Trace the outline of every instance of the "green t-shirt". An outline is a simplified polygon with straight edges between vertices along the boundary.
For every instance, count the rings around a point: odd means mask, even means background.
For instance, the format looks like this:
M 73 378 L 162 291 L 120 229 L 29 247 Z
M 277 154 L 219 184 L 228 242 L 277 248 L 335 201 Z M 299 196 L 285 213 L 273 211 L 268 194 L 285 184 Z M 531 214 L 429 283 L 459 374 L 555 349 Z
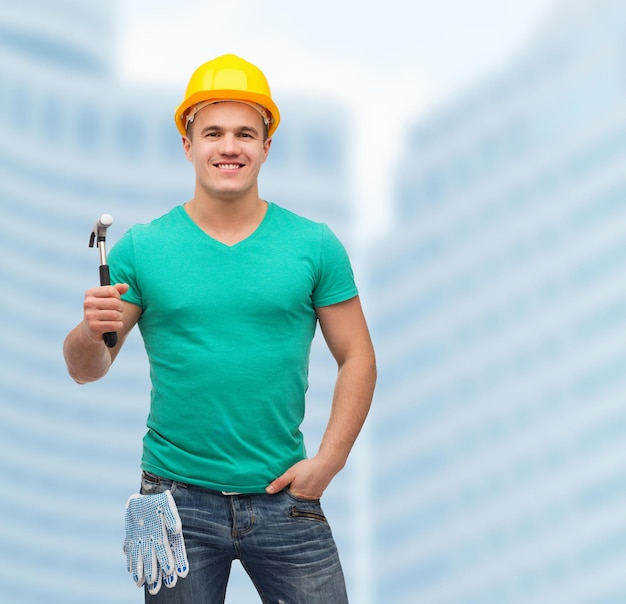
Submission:
M 307 220 L 269 202 L 265 218 L 254 233 L 234 246 L 226 246 L 203 232 L 180 205 L 152 223 L 132 227 L 110 251 L 109 261 L 112 283 L 125 282 L 131 287 L 123 299 L 142 308 L 139 326 L 149 359 L 152 385 L 151 403 L 143 449 L 142 468 L 161 476 L 222 491 L 261 492 L 275 478 L 306 456 L 300 425 L 303 419 L 310 349 L 316 326 L 315 308 L 342 302 L 357 295 L 349 259 L 343 246 L 326 225 Z

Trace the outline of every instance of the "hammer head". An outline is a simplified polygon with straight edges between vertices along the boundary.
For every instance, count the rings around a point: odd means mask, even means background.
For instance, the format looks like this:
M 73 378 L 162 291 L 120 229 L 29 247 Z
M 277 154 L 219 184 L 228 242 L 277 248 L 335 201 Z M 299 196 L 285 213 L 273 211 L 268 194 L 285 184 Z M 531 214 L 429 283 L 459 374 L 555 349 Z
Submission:
M 93 247 L 95 241 L 104 241 L 106 236 L 106 231 L 113 223 L 113 217 L 109 214 L 104 213 L 100 216 L 95 223 L 92 229 L 90 238 L 89 247 Z

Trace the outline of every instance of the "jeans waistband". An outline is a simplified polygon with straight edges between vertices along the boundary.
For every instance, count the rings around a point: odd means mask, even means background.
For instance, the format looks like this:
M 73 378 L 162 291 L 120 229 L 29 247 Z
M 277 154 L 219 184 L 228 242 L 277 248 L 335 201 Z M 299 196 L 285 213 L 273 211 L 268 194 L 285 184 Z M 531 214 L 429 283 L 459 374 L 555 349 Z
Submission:
M 142 473 L 142 479 L 155 485 L 159 485 L 165 482 L 175 482 L 181 486 L 188 486 L 188 484 L 177 480 L 163 477 L 161 477 L 150 472 L 143 470 Z M 211 489 L 206 489 L 216 493 L 220 493 L 225 496 L 233 496 L 242 495 L 245 493 L 237 492 L 218 491 Z

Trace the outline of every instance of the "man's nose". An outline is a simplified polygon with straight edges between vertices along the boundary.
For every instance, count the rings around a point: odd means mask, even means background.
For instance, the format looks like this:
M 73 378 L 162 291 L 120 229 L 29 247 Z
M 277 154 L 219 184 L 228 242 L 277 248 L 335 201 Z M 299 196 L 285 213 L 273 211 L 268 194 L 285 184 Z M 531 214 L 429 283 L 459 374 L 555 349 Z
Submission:
M 220 151 L 225 154 L 237 154 L 239 151 L 239 142 L 237 138 L 234 134 L 227 133 L 222 137 L 221 142 Z

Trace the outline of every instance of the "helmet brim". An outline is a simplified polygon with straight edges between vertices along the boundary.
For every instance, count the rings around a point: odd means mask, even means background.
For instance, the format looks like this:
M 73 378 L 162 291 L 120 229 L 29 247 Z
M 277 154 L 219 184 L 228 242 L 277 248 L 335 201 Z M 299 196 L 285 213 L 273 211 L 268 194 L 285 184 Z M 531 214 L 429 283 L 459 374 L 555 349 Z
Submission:
M 251 92 L 239 90 L 226 90 L 221 90 L 199 91 L 186 98 L 177 109 L 175 113 L 175 121 L 177 128 L 182 136 L 186 136 L 186 114 L 191 107 L 201 102 L 210 101 L 240 100 L 257 104 L 262 106 L 269 112 L 271 119 L 268 125 L 268 137 L 271 137 L 277 128 L 280 121 L 280 113 L 275 103 L 268 96 Z

